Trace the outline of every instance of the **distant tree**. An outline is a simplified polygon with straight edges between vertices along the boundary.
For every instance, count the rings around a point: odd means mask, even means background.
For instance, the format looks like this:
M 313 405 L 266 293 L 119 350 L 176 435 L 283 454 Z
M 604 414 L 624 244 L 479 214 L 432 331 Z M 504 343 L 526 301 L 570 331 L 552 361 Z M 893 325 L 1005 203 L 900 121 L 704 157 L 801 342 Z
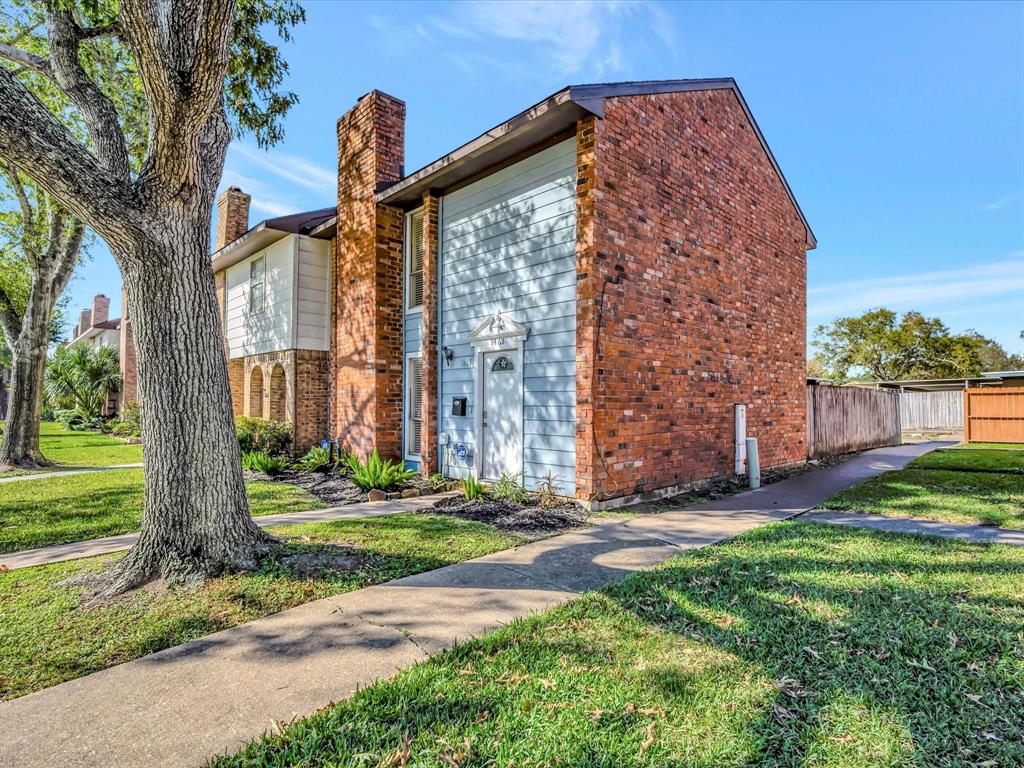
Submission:
M 871 379 L 887 381 L 917 378 L 937 378 L 978 376 L 982 368 L 980 352 L 984 340 L 975 333 L 954 335 L 938 318 L 928 318 L 918 312 L 907 312 L 901 317 L 891 310 L 881 308 L 868 311 L 859 316 L 838 318 L 830 324 L 817 326 L 813 345 L 832 378 L 843 381 L 860 372 L 866 373 Z
M 111 390 L 116 388 L 122 383 L 118 359 L 118 350 L 114 347 L 105 345 L 96 348 L 82 344 L 74 347 L 59 346 L 46 369 L 45 388 L 47 398 L 54 409 L 72 410 L 86 423 L 100 417 Z
M 996 371 L 1019 370 L 1024 369 L 1024 355 L 1013 353 L 1008 353 L 998 342 L 978 335 L 980 346 L 978 351 L 983 371 Z M 1024 331 L 1021 336 L 1024 337 Z
M 15 200 L 11 208 L 0 211 L 0 331 L 12 358 L 7 417 L 0 452 L 0 468 L 37 468 L 48 463 L 40 451 L 39 432 L 43 380 L 48 344 L 59 324 L 59 301 L 79 260 L 84 236 L 84 225 L 10 164 L 0 164 L 0 198 Z

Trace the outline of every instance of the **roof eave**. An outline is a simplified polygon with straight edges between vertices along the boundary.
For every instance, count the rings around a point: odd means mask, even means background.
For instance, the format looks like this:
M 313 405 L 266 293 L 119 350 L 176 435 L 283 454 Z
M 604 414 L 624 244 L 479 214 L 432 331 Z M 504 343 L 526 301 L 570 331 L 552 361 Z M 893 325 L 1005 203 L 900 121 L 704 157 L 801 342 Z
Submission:
M 599 114 L 600 105 L 575 102 L 572 97 L 572 89 L 566 87 L 506 121 L 487 131 L 442 157 L 383 190 L 376 195 L 376 202 L 389 205 L 406 206 L 413 204 L 431 189 L 446 189 L 524 151 L 569 127 L 586 114 Z
M 212 268 L 215 273 L 232 266 L 238 263 L 254 253 L 278 241 L 292 233 L 266 226 L 265 222 L 262 222 L 224 247 L 212 254 Z

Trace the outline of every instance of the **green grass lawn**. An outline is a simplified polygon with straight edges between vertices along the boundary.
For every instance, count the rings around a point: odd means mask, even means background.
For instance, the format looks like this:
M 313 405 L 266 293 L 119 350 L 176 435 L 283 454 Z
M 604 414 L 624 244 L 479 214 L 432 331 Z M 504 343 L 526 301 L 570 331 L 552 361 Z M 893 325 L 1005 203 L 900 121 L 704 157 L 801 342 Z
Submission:
M 142 463 L 142 446 L 129 444 L 117 438 L 94 432 L 66 430 L 60 423 L 43 421 L 40 426 L 40 448 L 44 456 L 58 465 L 42 471 L 53 471 L 66 468 L 93 467 Z M 6 473 L 5 477 L 17 473 Z
M 208 582 L 199 589 L 139 590 L 99 609 L 81 607 L 82 587 L 60 586 L 62 580 L 110 567 L 115 558 L 97 558 L 16 570 L 0 575 L 0 700 L 16 697 L 307 602 L 395 578 L 440 567 L 513 546 L 522 540 L 483 524 L 433 515 L 397 515 L 388 517 L 275 527 L 269 530 L 290 542 L 289 548 L 297 552 L 324 552 L 324 544 L 334 543 L 359 560 L 355 570 L 318 577 L 297 576 L 281 565 L 270 566 L 258 572 L 227 576 Z
M 872 514 L 918 517 L 958 523 L 973 523 L 1020 529 L 1024 528 L 1024 451 L 973 444 L 967 450 L 963 446 L 930 452 L 916 459 L 904 470 L 888 472 L 844 491 L 820 505 L 826 509 L 849 510 Z
M 141 521 L 143 502 L 143 472 L 142 468 L 114 470 L 51 478 L 20 481 L 0 486 L 0 553 L 108 536 L 137 530 Z M 321 508 L 324 504 L 302 489 L 284 483 L 249 482 L 247 488 L 252 515 L 262 515 Z
M 1024 549 L 989 547 L 794 522 L 769 526 L 726 543 L 676 558 L 655 570 L 485 636 L 358 692 L 352 697 L 214 764 L 220 766 L 566 766 L 635 767 L 804 766 L 847 768 L 905 766 L 1007 766 L 1024 764 L 1024 594 Z
M 1016 450 L 985 448 L 966 450 L 952 448 L 932 451 L 910 462 L 909 469 L 941 469 L 961 471 L 975 471 L 1006 472 L 1024 474 L 1024 450 Z

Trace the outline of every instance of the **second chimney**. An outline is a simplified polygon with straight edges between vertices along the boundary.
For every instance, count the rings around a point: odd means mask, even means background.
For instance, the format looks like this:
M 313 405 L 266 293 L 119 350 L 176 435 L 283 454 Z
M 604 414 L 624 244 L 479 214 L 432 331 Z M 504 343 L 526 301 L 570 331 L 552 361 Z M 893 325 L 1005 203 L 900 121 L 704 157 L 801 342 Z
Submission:
M 245 193 L 238 187 L 230 186 L 222 193 L 217 202 L 216 229 L 214 251 L 218 251 L 245 233 L 248 229 L 249 208 L 251 196 Z
M 92 326 L 92 309 L 87 309 L 82 311 L 80 316 L 79 331 L 79 335 L 88 331 Z
M 109 313 L 110 299 L 103 294 L 99 294 L 94 297 L 92 304 L 91 321 L 94 326 L 107 321 L 109 318 Z

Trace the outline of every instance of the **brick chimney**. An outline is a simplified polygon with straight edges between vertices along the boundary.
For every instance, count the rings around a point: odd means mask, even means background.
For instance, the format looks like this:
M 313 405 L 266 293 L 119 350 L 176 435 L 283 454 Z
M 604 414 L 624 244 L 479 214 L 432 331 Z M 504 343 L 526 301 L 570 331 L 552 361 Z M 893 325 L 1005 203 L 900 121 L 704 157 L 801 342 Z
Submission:
M 91 313 L 91 318 L 93 325 L 97 325 L 101 323 L 106 322 L 109 318 L 109 313 L 110 299 L 102 294 L 98 294 L 93 298 Z
M 79 330 L 79 335 L 88 331 L 92 326 L 92 309 L 86 309 L 81 311 L 80 317 Z
M 249 206 L 251 201 L 251 196 L 243 192 L 239 187 L 229 186 L 217 200 L 216 229 L 214 251 L 218 251 L 245 233 L 248 229 Z
M 377 90 L 361 97 L 355 106 L 338 120 L 338 226 L 335 240 L 333 316 L 331 346 L 331 432 L 344 438 L 345 447 L 363 457 L 376 447 L 383 457 L 402 459 L 402 325 L 403 211 L 375 203 L 374 196 L 381 187 L 400 180 L 403 174 L 405 103 Z

